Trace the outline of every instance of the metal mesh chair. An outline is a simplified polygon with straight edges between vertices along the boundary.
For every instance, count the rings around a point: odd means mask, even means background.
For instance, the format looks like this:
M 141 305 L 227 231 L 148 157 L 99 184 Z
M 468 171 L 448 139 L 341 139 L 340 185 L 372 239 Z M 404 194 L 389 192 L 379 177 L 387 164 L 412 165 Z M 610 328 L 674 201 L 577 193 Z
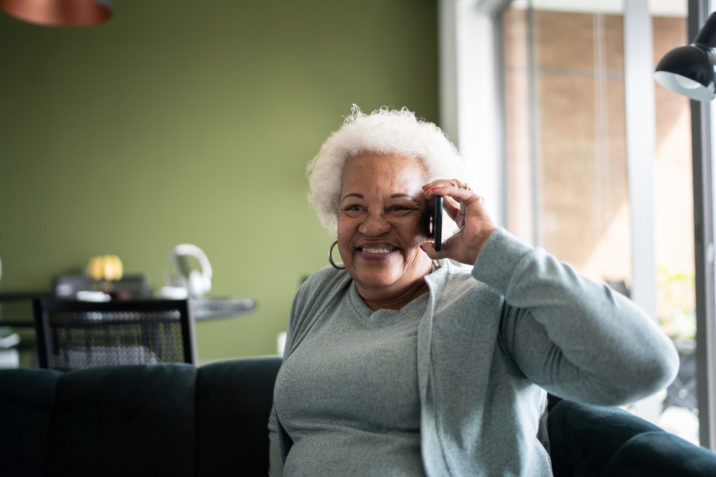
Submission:
M 92 302 L 58 299 L 35 299 L 34 312 L 39 367 L 65 371 L 100 366 L 171 362 L 196 363 L 193 321 L 187 300 L 119 300 L 107 302 Z

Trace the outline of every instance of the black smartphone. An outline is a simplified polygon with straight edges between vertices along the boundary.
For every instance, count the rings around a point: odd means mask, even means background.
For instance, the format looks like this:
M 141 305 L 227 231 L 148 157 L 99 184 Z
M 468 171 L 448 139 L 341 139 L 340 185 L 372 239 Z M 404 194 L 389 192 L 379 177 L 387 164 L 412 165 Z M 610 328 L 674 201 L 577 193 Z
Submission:
M 442 244 L 442 226 L 443 196 L 436 196 L 431 199 L 428 202 L 425 224 L 427 237 L 434 240 L 434 246 L 436 251 L 440 251 Z

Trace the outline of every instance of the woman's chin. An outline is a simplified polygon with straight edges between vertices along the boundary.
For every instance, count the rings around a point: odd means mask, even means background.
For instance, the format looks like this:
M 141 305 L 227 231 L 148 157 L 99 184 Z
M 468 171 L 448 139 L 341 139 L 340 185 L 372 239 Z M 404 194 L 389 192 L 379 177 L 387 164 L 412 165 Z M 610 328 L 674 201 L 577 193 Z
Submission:
M 362 286 L 368 288 L 384 288 L 389 287 L 399 281 L 403 274 L 403 270 L 388 265 L 386 261 L 372 261 L 366 265 L 358 267 L 352 271 L 351 275 L 356 282 Z
M 401 252 L 395 251 L 388 254 L 372 254 L 358 253 L 352 257 L 348 270 L 353 279 L 360 285 L 365 288 L 385 289 L 394 286 L 407 285 L 421 278 L 425 275 L 424 271 L 421 273 L 424 264 L 416 257 L 411 257 L 417 260 L 407 260 Z

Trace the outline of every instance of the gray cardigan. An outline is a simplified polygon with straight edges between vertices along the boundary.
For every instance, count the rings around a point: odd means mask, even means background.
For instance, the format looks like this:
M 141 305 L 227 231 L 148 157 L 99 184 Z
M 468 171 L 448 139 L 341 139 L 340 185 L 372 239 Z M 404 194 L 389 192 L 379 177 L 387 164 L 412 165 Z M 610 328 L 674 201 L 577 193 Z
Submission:
M 550 458 L 537 437 L 539 420 L 545 403 L 545 391 L 564 398 L 600 405 L 614 405 L 636 400 L 667 386 L 676 375 L 679 360 L 674 346 L 650 318 L 625 297 L 581 275 L 542 250 L 529 247 L 501 228 L 491 234 L 472 269 L 444 259 L 439 269 L 426 277 L 430 289 L 429 302 L 418 328 L 418 379 L 420 391 L 422 457 L 427 476 L 551 476 Z M 348 273 L 327 267 L 313 274 L 298 291 L 292 308 L 285 357 L 291 353 L 319 320 L 325 319 L 324 308 L 330 301 L 347 299 L 347 293 L 353 283 Z M 282 462 L 292 443 L 273 412 L 269 425 L 271 437 L 271 476 L 281 475 Z

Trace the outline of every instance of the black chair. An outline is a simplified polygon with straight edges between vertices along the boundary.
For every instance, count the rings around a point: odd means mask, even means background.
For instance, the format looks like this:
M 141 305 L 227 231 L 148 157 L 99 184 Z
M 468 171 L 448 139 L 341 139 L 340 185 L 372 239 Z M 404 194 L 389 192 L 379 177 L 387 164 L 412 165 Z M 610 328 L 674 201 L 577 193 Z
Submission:
M 39 367 L 64 371 L 110 365 L 144 364 L 162 362 L 175 362 L 196 363 L 193 320 L 187 300 L 118 300 L 106 302 L 93 302 L 58 299 L 36 299 L 33 304 Z

